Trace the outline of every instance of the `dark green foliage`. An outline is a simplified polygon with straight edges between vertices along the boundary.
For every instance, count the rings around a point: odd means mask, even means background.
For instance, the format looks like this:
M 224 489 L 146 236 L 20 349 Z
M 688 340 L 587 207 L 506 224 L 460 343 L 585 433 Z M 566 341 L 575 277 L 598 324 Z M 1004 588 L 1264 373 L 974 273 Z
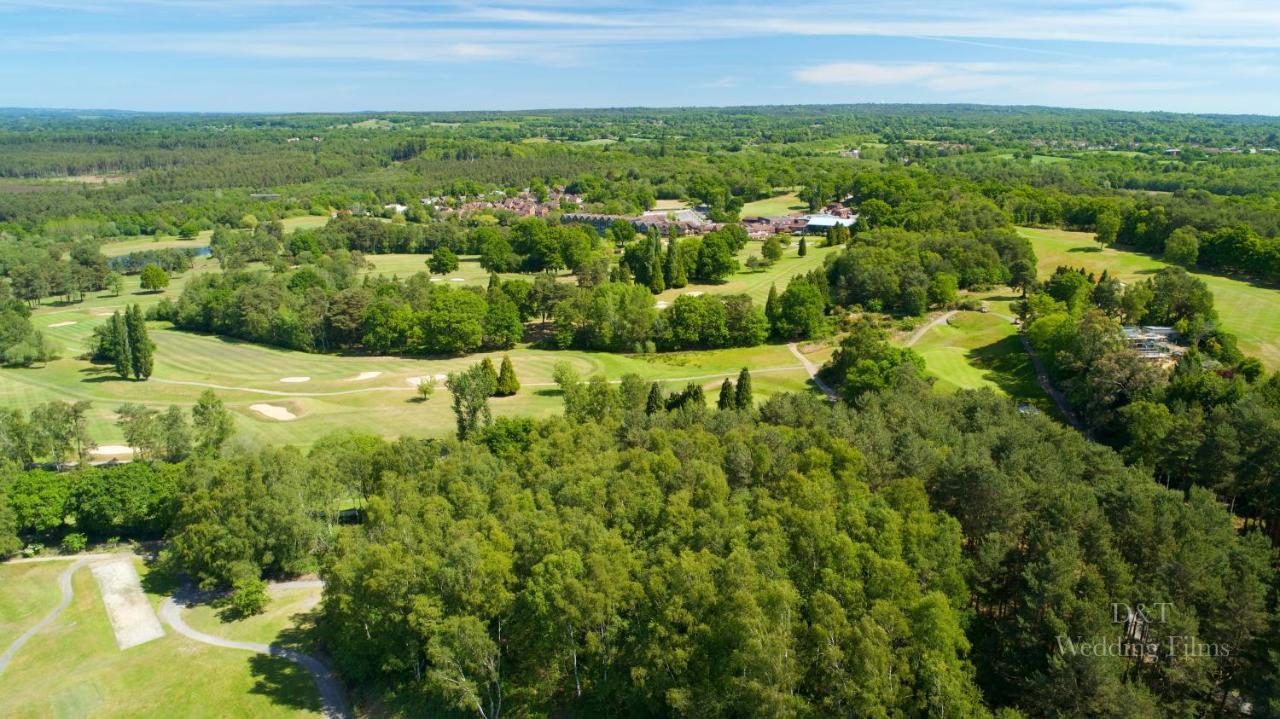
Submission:
M 459 261 L 457 256 L 448 246 L 441 246 L 436 248 L 427 264 L 430 270 L 433 274 L 445 274 L 456 271 L 459 266 Z
M 923 359 L 911 349 L 890 345 L 882 332 L 863 320 L 853 326 L 831 359 L 821 370 L 822 376 L 840 391 L 847 403 L 856 404 L 867 394 L 899 387 L 908 387 L 924 382 L 925 363 Z
M 752 380 L 748 368 L 743 367 L 738 376 L 735 390 L 734 403 L 737 409 L 742 410 L 749 410 L 753 408 L 754 404 L 752 388 Z
M 731 379 L 725 378 L 722 383 L 719 392 L 717 403 L 717 408 L 722 411 L 736 408 L 734 396 L 734 385 Z
M 651 415 L 664 410 L 666 401 L 659 383 L 653 381 L 650 385 L 646 400 L 645 409 L 646 414 Z
M 144 380 L 150 377 L 154 364 L 154 358 L 153 354 L 155 346 L 149 337 L 144 317 L 140 305 L 129 306 L 124 319 L 124 325 L 130 359 L 129 366 L 135 379 Z
M 500 370 L 496 382 L 496 387 L 494 395 L 501 397 L 513 396 L 519 392 L 520 385 L 515 373 L 512 361 L 509 356 L 504 355 Z

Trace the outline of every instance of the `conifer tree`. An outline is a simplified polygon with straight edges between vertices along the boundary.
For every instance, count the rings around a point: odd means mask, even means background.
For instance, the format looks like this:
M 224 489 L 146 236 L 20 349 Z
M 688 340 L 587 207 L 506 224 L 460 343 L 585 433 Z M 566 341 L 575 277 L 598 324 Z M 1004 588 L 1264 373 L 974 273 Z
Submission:
M 128 342 L 132 373 L 136 379 L 145 380 L 152 374 L 154 359 L 153 354 L 154 346 L 149 338 L 143 314 L 140 305 L 135 304 L 128 308 L 125 318 L 125 326 Z
M 735 390 L 734 384 L 729 378 L 725 378 L 721 384 L 717 405 L 718 409 L 722 411 L 734 409 L 736 405 Z
M 668 241 L 663 267 L 664 277 L 668 288 L 681 288 L 687 285 L 687 278 L 684 266 L 679 257 L 679 250 L 677 238 L 673 235 Z
M 129 343 L 129 337 L 124 318 L 117 309 L 113 314 L 109 324 L 109 335 L 110 347 L 114 362 L 115 371 L 122 378 L 129 378 L 132 373 L 132 358 Z
M 503 397 L 515 395 L 520 390 L 520 385 L 514 371 L 513 363 L 508 356 L 504 355 L 497 380 L 495 396 Z
M 665 408 L 665 402 L 661 388 L 657 382 L 653 382 L 650 387 L 646 403 L 646 408 L 645 410 L 647 415 L 652 415 Z
M 480 364 L 483 372 L 487 380 L 487 386 L 492 390 L 496 390 L 498 379 L 498 373 L 489 357 L 485 357 Z
M 806 239 L 802 236 L 799 241 L 798 250 L 798 256 L 802 257 L 806 256 L 807 252 L 807 246 Z
M 780 308 L 776 288 L 776 284 L 771 284 L 765 305 L 764 311 L 770 326 L 771 333 L 775 331 L 778 316 Z
M 752 386 L 752 381 L 748 368 L 743 367 L 738 377 L 734 401 L 737 408 L 741 410 L 749 410 L 753 407 Z

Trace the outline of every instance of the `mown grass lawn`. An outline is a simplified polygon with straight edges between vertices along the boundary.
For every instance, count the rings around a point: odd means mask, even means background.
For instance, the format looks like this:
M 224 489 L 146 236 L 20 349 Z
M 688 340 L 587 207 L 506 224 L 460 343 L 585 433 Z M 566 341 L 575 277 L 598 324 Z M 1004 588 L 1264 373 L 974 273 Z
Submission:
M 1276 320 L 1280 306 L 1280 290 L 1244 280 L 1206 273 L 1196 273 L 1213 293 L 1217 310 L 1224 328 L 1237 336 L 1242 352 L 1259 358 L 1271 371 L 1280 368 L 1280 321 Z M 1038 260 L 1038 268 L 1041 278 L 1047 277 L 1058 266 L 1082 267 L 1099 274 L 1105 269 L 1126 282 L 1145 279 L 1168 264 L 1148 255 L 1116 248 L 1103 248 L 1095 242 L 1093 233 L 1033 228 L 1019 228 L 1020 233 L 1032 241 Z
M 287 660 L 201 644 L 184 638 L 167 628 L 163 638 L 122 651 L 118 647 L 96 584 L 87 566 L 75 572 L 73 602 L 55 623 L 23 647 L 0 677 L 0 716 L 16 719 L 99 717 L 114 719 L 161 717 L 231 717 L 296 718 L 321 716 L 318 698 L 309 674 Z M 10 566 L 0 566 L 0 599 L 13 591 Z M 165 586 L 150 587 L 145 566 L 138 565 L 153 604 L 159 606 Z M 65 563 L 54 563 L 60 572 Z
M 57 586 L 57 578 L 68 565 L 63 562 L 32 563 L 0 565 L 0 652 L 5 649 L 22 634 L 35 624 L 57 605 L 60 596 Z
M 1052 404 L 1039 385 L 1029 358 L 1024 351 L 1015 326 L 1006 319 L 996 314 L 962 311 L 953 316 L 949 322 L 940 323 L 923 334 L 913 347 L 926 361 L 928 374 L 936 378 L 935 387 L 942 392 L 953 392 L 957 390 L 989 388 L 1019 401 L 1033 404 L 1045 411 L 1051 411 Z
M 780 195 L 751 202 L 745 204 L 740 212 L 740 216 L 744 218 L 755 217 L 767 217 L 784 216 L 808 210 L 808 205 L 798 198 L 797 192 L 789 192 Z
M 221 608 L 208 604 L 199 605 L 184 611 L 184 617 L 188 624 L 199 631 L 226 639 L 264 644 L 280 644 L 306 652 L 312 643 L 309 632 L 322 591 L 317 588 L 273 589 L 269 591 L 270 600 L 262 613 L 246 618 L 231 618 Z

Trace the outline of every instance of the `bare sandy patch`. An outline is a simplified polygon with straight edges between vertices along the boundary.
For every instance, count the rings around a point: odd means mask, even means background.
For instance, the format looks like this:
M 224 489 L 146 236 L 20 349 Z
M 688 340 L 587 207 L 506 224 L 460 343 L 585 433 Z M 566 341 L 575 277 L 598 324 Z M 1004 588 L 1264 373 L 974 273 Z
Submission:
M 92 455 L 100 457 L 114 457 L 131 456 L 136 452 L 133 448 L 123 445 L 100 445 L 91 452 Z
M 429 278 L 429 281 L 433 283 L 442 281 L 441 278 L 431 277 L 433 278 Z
M 351 378 L 347 381 L 364 381 L 378 377 L 383 373 L 380 371 L 366 371 L 360 373 L 353 378 Z
M 308 376 L 291 376 L 282 378 L 278 381 L 285 383 L 303 383 L 308 382 L 312 379 Z
M 663 309 L 668 307 L 668 301 L 660 300 L 655 303 L 655 307 L 659 309 Z
M 287 408 L 276 405 L 262 403 L 250 405 L 249 409 L 269 418 L 281 421 L 291 421 L 298 417 Z
M 64 322 L 59 322 L 48 325 L 49 328 L 57 328 L 64 327 L 76 324 L 76 321 L 62 321 Z
M 131 557 L 95 563 L 90 569 L 99 587 L 119 648 L 123 650 L 163 637 L 164 632 L 152 607 L 142 590 L 139 577 Z
M 692 297 L 702 296 L 705 293 L 702 291 L 691 291 L 683 293 L 684 295 Z
M 452 282 L 465 282 L 465 278 L 460 278 L 456 277 L 454 278 L 450 278 L 451 283 Z

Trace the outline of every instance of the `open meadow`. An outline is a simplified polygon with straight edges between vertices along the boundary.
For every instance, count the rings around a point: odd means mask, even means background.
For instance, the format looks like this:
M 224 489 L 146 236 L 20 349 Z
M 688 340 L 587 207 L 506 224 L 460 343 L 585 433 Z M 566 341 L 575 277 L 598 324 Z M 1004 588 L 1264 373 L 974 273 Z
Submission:
M 783 216 L 805 212 L 809 206 L 799 198 L 796 192 L 788 192 L 783 194 L 747 203 L 742 208 L 739 215 L 744 218 L 757 217 L 768 217 Z
M 289 719 L 321 716 L 319 698 L 310 675 L 286 659 L 208 645 L 186 638 L 167 626 L 163 637 L 121 650 L 91 568 L 82 565 L 72 576 L 73 598 L 64 612 L 20 649 L 0 674 L 0 716 L 24 719 L 99 717 L 118 719 L 165 716 L 178 717 L 255 717 Z M 5 647 L 12 629 L 22 632 L 43 618 L 57 604 L 57 578 L 70 564 L 57 561 L 38 564 L 0 564 L 0 632 L 0 648 Z M 151 578 L 143 561 L 134 559 L 149 603 L 157 609 L 170 587 Z M 280 632 L 291 625 L 292 618 L 272 623 Z
M 1280 289 L 1220 275 L 1196 272 L 1196 276 L 1203 280 L 1214 295 L 1216 309 L 1224 328 L 1238 337 L 1240 349 L 1246 354 L 1257 357 L 1270 370 L 1280 369 L 1280 333 L 1277 312 L 1280 308 Z M 1114 248 L 1103 248 L 1095 242 L 1093 233 L 1022 227 L 1017 230 L 1031 241 L 1035 249 L 1040 278 L 1048 277 L 1059 265 L 1082 267 L 1099 274 L 1105 270 L 1125 281 L 1142 280 L 1168 265 L 1164 262 L 1145 254 Z

